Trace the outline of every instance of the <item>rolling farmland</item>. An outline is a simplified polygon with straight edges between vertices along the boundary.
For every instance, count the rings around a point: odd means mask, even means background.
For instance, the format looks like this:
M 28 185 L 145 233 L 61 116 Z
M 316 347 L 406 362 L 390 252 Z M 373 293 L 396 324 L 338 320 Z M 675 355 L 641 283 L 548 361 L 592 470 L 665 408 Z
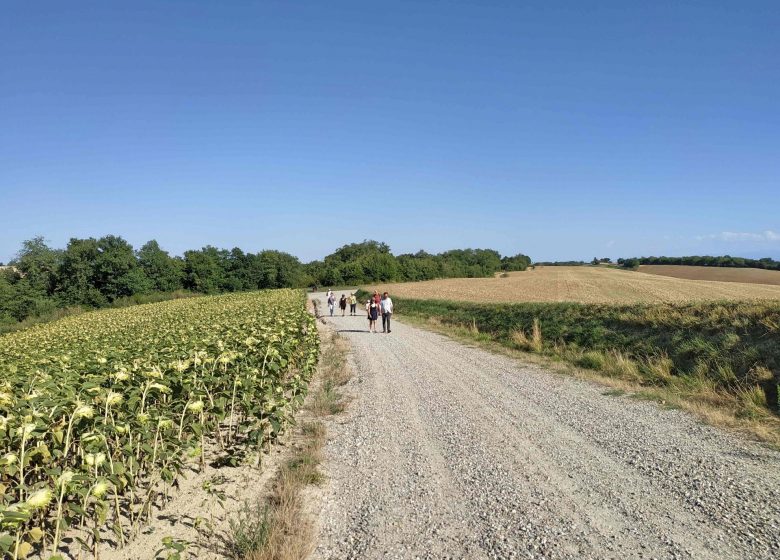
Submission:
M 639 272 L 650 274 L 690 280 L 699 280 L 774 285 L 780 285 L 780 271 L 751 268 L 718 267 L 698 266 L 669 265 L 643 265 L 639 267 Z
M 399 297 L 421 299 L 439 299 L 485 303 L 554 302 L 607 303 L 677 303 L 701 301 L 734 300 L 780 299 L 780 286 L 748 283 L 693 280 L 600 267 L 540 267 L 534 270 L 510 273 L 506 277 L 446 279 L 412 283 L 383 284 L 377 287 Z
M 478 279 L 451 279 L 380 286 L 394 296 L 399 313 L 470 332 L 512 348 L 550 355 L 609 377 L 670 390 L 669 398 L 682 396 L 682 406 L 714 405 L 738 423 L 749 418 L 770 427 L 765 434 L 762 428 L 747 427 L 763 439 L 780 443 L 777 420 L 780 377 L 780 356 L 777 345 L 780 320 L 780 286 L 745 283 L 682 279 L 604 267 L 542 267 L 501 277 Z

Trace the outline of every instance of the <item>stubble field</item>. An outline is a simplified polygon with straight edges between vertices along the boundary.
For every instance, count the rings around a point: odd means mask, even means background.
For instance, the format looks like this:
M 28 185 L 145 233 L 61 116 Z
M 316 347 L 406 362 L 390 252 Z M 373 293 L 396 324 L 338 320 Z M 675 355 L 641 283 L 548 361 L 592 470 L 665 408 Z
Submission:
M 667 303 L 730 300 L 756 300 L 763 299 L 780 300 L 780 285 L 773 285 L 728 281 L 694 280 L 607 268 L 574 266 L 570 267 L 541 267 L 523 272 L 509 273 L 507 277 L 449 279 L 380 285 L 376 287 L 400 298 L 431 299 L 485 303 L 552 302 L 609 303 L 625 304 L 662 302 Z
M 780 271 L 751 268 L 712 267 L 702 266 L 658 265 L 644 265 L 639 267 L 639 272 L 656 275 L 692 280 L 703 280 L 725 282 L 751 283 L 758 284 L 775 285 L 780 286 Z

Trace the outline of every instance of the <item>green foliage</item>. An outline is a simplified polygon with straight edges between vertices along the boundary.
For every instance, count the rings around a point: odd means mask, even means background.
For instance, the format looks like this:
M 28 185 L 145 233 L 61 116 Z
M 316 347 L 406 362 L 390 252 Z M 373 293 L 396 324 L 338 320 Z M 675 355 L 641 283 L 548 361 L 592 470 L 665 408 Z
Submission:
M 249 283 L 247 289 L 264 288 L 268 289 L 272 288 L 295 287 L 302 285 L 303 275 L 303 269 L 299 260 L 295 257 L 287 253 L 273 250 L 265 250 L 260 253 L 254 258 L 257 268 L 261 271 L 261 275 L 257 284 L 253 285 Z
M 524 271 L 531 265 L 531 259 L 526 255 L 522 254 L 518 254 L 511 257 L 503 257 L 501 260 L 501 270 L 506 271 Z
M 272 527 L 272 521 L 268 506 L 247 503 L 238 513 L 236 517 L 229 520 L 230 528 L 230 537 L 227 541 L 230 557 L 236 560 L 242 560 L 249 557 L 252 553 L 263 549 L 268 541 Z
M 641 263 L 639 259 L 633 258 L 628 259 L 618 259 L 618 264 L 623 267 L 629 269 L 637 269 Z
M 576 361 L 577 365 L 585 368 L 597 370 L 603 369 L 605 362 L 604 356 L 601 352 L 595 351 L 585 351 Z
M 401 276 L 404 279 L 408 281 L 417 281 L 428 280 L 443 277 L 443 272 L 441 258 L 423 251 L 420 251 L 414 254 L 402 254 L 397 257 Z
M 96 283 L 96 267 L 99 256 L 98 242 L 94 238 L 84 239 L 71 238 L 62 256 L 62 260 L 59 269 L 59 278 L 57 288 L 58 295 L 67 304 L 73 305 L 82 304 L 89 306 L 98 307 L 108 303 L 108 298 L 98 290 Z
M 738 257 L 733 257 L 729 255 L 724 256 L 691 256 L 675 257 L 655 256 L 625 259 L 623 258 L 618 259 L 617 263 L 628 268 L 635 268 L 640 265 L 678 265 L 722 267 L 755 268 L 770 270 L 780 270 L 780 262 L 769 258 L 754 259 Z
M 96 308 L 110 306 L 119 301 L 137 301 L 141 295 L 167 294 L 181 290 L 203 294 L 311 286 L 356 285 L 377 282 L 412 281 L 454 277 L 489 277 L 498 272 L 526 270 L 532 260 L 524 254 L 501 258 L 498 252 L 488 249 L 471 249 L 453 250 L 435 255 L 424 252 L 394 256 L 387 244 L 371 240 L 345 245 L 323 259 L 303 265 L 294 255 L 274 250 L 265 250 L 255 254 L 246 253 L 239 248 L 228 250 L 207 246 L 201 249 L 185 251 L 183 257 L 173 257 L 153 239 L 136 251 L 121 237 L 110 235 L 99 238 L 71 239 L 65 250 L 55 250 L 48 247 L 41 236 L 25 241 L 11 268 L 0 271 L 0 331 L 25 319 L 53 316 L 56 308 Z
M 165 251 L 161 249 L 156 240 L 151 240 L 141 247 L 137 254 L 138 264 L 150 283 L 151 291 L 168 292 L 174 291 L 182 287 L 183 268 L 181 260 L 173 258 Z
M 496 251 L 488 249 L 464 249 L 446 251 L 440 255 L 443 264 L 442 268 L 444 277 L 488 277 L 493 276 L 495 272 L 501 270 L 501 255 Z
M 152 283 L 139 266 L 133 248 L 129 243 L 120 237 L 110 235 L 100 238 L 97 242 L 98 253 L 94 265 L 94 285 L 108 301 L 138 293 L 144 293 L 150 291 Z
M 194 291 L 209 294 L 217 293 L 221 287 L 225 285 L 225 279 L 223 275 L 223 269 L 219 264 L 226 259 L 226 255 L 214 247 L 208 246 L 199 251 L 184 251 L 184 288 Z
M 37 328 L 0 336 L 0 427 L 0 550 L 10 540 L 41 557 L 43 543 L 56 555 L 63 527 L 94 527 L 82 542 L 96 549 L 103 525 L 110 524 L 121 542 L 151 516 L 151 509 L 185 471 L 217 458 L 223 448 L 230 456 L 260 456 L 286 429 L 307 392 L 308 382 L 318 363 L 319 340 L 314 317 L 306 311 L 304 293 L 290 289 L 200 298 L 79 315 Z M 183 550 L 183 541 L 163 540 L 163 558 L 176 558 Z M 205 441 L 220 441 L 219 450 L 210 450 Z
M 61 251 L 53 250 L 47 246 L 43 237 L 38 236 L 32 239 L 24 241 L 14 263 L 16 267 L 26 279 L 33 291 L 42 295 L 51 293 L 56 282 L 58 269 L 61 257 Z
M 583 266 L 587 264 L 583 261 L 542 261 L 534 263 L 537 266 Z
M 422 251 L 394 256 L 386 244 L 374 241 L 345 245 L 321 261 L 310 262 L 305 268 L 305 275 L 310 285 L 330 286 L 348 284 L 352 285 L 378 282 L 401 281 L 418 281 L 439 278 L 462 277 L 490 277 L 501 270 L 525 270 L 530 263 L 530 257 L 520 254 L 502 259 L 498 252 L 490 249 L 466 249 L 452 250 L 435 255 Z
M 11 280 L 11 275 L 4 272 L 0 272 L 0 325 L 9 324 L 19 320 L 14 312 L 16 297 L 16 290 Z
M 383 243 L 368 240 L 361 243 L 348 244 L 338 249 L 332 254 L 325 257 L 319 278 L 320 283 L 324 285 L 336 285 L 344 283 L 359 283 L 377 281 L 392 281 L 400 278 L 397 259 L 390 252 L 389 246 Z

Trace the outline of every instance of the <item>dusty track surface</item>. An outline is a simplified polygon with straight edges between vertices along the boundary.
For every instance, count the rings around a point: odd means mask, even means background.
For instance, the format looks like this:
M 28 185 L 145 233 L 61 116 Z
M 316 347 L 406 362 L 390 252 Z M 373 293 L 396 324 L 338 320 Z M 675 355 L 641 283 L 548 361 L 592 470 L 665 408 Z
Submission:
M 708 558 L 731 559 L 780 557 L 780 454 L 698 423 L 687 414 L 625 397 L 605 396 L 602 388 L 454 342 L 442 336 L 394 322 L 392 334 L 368 334 L 366 316 L 325 319 L 350 341 L 354 354 L 353 402 L 344 421 L 330 429 L 331 439 L 326 449 L 327 486 L 320 518 L 321 533 L 314 559 L 383 558 Z

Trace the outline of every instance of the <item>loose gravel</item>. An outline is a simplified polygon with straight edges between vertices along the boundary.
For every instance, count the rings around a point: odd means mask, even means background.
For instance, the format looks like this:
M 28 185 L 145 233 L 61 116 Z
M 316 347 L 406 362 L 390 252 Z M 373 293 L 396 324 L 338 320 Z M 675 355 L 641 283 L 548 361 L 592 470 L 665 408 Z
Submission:
M 392 334 L 368 334 L 365 316 L 325 318 L 352 343 L 354 376 L 349 388 L 355 398 L 341 423 L 331 427 L 325 465 L 328 480 L 319 521 L 321 531 L 314 559 L 427 558 L 508 558 L 573 559 L 588 558 L 755 559 L 780 557 L 780 453 L 700 423 L 687 414 L 626 397 L 607 396 L 604 388 L 452 341 L 445 337 L 394 321 Z

